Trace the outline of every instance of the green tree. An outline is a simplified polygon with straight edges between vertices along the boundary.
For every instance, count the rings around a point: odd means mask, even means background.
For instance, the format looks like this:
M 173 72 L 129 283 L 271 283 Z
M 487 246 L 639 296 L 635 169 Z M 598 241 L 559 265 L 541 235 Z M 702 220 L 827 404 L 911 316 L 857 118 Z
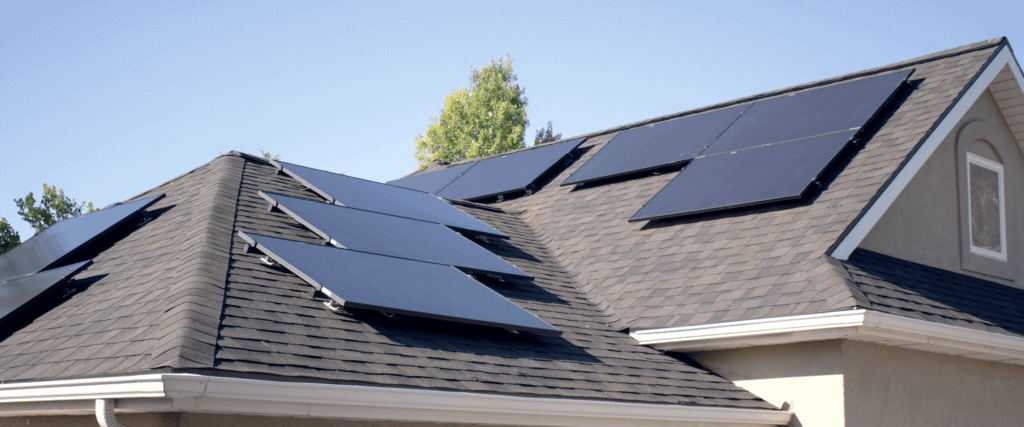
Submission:
M 517 78 L 512 69 L 512 61 L 508 52 L 496 62 L 492 59 L 488 65 L 479 70 L 472 68 L 470 86 L 458 88 L 448 95 L 439 116 L 432 117 L 425 136 L 418 133 L 415 138 L 416 150 L 414 155 L 420 167 L 434 160 L 454 161 L 496 154 L 524 147 L 525 130 L 528 125 L 527 112 L 528 101 L 517 82 Z
M 81 215 L 84 208 L 86 214 L 96 211 L 91 202 L 79 204 L 74 200 L 67 197 L 62 190 L 47 184 L 43 184 L 43 193 L 38 206 L 32 191 L 24 198 L 14 200 L 19 209 L 19 215 L 35 229 L 36 234 L 61 220 Z
M 0 255 L 8 251 L 19 244 L 20 244 L 20 236 L 7 221 L 6 218 L 0 218 Z
M 553 122 L 549 121 L 546 128 L 542 128 L 538 130 L 535 136 L 534 145 L 560 140 L 562 135 L 561 133 L 553 134 L 553 128 L 552 123 Z

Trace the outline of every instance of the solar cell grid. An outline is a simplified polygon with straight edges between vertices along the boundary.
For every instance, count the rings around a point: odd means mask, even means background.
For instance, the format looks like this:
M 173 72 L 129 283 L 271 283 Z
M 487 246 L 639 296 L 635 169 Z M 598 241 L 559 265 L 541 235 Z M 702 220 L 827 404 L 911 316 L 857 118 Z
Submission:
M 129 220 L 138 212 L 150 206 L 164 196 L 160 195 L 115 206 L 79 216 L 63 220 L 51 226 L 4 254 L 0 258 L 0 279 L 13 277 L 41 271 L 56 265 L 86 245 L 102 236 L 108 231 Z
M 428 263 L 292 241 L 247 233 L 239 232 L 240 237 L 340 303 L 343 307 L 365 309 L 524 331 L 557 335 L 560 331 L 483 285 L 450 266 Z
M 336 241 L 347 249 L 409 259 L 450 265 L 483 272 L 522 277 L 530 276 L 468 239 L 439 224 L 387 215 L 294 198 L 260 191 L 260 195 L 325 239 Z
M 701 152 L 748 108 L 750 103 L 657 123 L 620 132 L 617 136 L 566 179 L 561 185 L 571 185 L 614 177 L 682 163 L 698 156 Z
M 422 191 L 432 194 L 436 194 L 468 170 L 478 163 L 474 162 L 465 164 L 453 166 L 437 171 L 416 175 L 386 182 L 387 184 L 404 188 Z
M 779 142 L 860 128 L 866 125 L 888 101 L 913 70 L 903 71 L 815 89 L 756 102 L 705 151 L 704 155 L 728 152 Z
M 32 303 L 52 291 L 55 286 L 87 266 L 92 261 L 84 261 L 74 264 L 40 272 L 0 280 L 0 323 L 24 309 Z
M 649 220 L 688 215 L 765 203 L 792 200 L 802 197 L 810 186 L 843 150 L 856 131 L 840 133 L 753 149 L 695 159 L 634 215 L 629 221 Z
M 314 169 L 284 162 L 272 161 L 271 163 L 281 168 L 286 173 L 332 202 L 336 201 L 347 207 L 443 224 L 455 228 L 500 237 L 508 237 L 500 232 L 461 211 L 435 196 L 422 192 Z
M 477 165 L 465 172 L 436 195 L 450 199 L 465 200 L 478 199 L 525 190 L 538 179 L 561 162 L 571 152 L 585 140 L 579 139 L 561 143 L 552 144 L 479 161 Z

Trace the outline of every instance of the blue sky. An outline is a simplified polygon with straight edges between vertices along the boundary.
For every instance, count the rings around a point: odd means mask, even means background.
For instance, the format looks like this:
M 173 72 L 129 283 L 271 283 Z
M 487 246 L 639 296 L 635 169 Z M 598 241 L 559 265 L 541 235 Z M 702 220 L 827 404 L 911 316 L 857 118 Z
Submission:
M 815 2 L 439 2 L 391 3 L 323 2 L 176 2 L 6 1 L 0 3 L 0 212 L 27 239 L 33 232 L 18 216 L 13 199 L 52 183 L 79 201 L 92 201 L 99 207 L 131 197 L 233 150 L 259 154 L 260 148 L 282 154 L 284 160 L 380 181 L 397 178 L 415 169 L 413 137 L 424 130 L 451 90 L 468 84 L 469 72 L 508 51 L 529 101 L 530 137 L 549 120 L 567 137 L 775 89 L 865 69 L 1004 35 L 1024 47 L 1024 1 L 825 3 Z

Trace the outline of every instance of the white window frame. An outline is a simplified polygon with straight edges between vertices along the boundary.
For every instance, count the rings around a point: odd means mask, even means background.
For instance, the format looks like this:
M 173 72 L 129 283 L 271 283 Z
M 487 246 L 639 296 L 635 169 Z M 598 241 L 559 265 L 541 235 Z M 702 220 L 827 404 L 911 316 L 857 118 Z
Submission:
M 1002 261 L 1007 261 L 1007 246 L 1005 218 L 1004 177 L 1004 170 L 1003 165 L 993 161 L 968 152 L 967 155 L 967 203 L 968 220 L 967 224 L 968 232 L 968 239 L 971 253 L 982 256 Z M 977 247 L 973 245 L 973 231 L 971 213 L 971 204 L 970 167 L 972 164 L 997 172 L 998 181 L 1000 243 L 1001 252 L 992 251 L 988 249 Z

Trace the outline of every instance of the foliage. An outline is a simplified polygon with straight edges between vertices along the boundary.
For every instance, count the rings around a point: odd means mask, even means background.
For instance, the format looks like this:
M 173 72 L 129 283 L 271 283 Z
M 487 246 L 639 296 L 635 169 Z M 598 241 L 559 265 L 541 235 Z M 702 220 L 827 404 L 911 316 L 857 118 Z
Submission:
M 527 112 L 528 101 L 517 82 L 517 78 L 512 69 L 512 61 L 508 52 L 496 62 L 492 59 L 488 65 L 479 70 L 472 68 L 470 88 L 458 88 L 448 95 L 439 116 L 432 117 L 425 136 L 419 133 L 415 138 L 416 148 L 414 155 L 420 167 L 434 160 L 454 161 L 496 154 L 525 147 L 525 130 L 528 125 Z
M 7 221 L 6 218 L 0 218 L 0 255 L 20 244 L 20 236 Z
M 562 135 L 561 133 L 553 134 L 553 129 L 552 122 L 548 121 L 546 129 L 542 128 L 538 130 L 535 136 L 534 145 L 560 140 Z
M 269 151 L 263 151 L 261 148 L 260 150 L 263 158 L 271 160 L 281 160 L 281 158 L 280 153 L 276 154 L 273 154 Z
M 65 196 L 63 190 L 58 189 L 54 186 L 43 184 L 43 193 L 38 207 L 33 193 L 31 192 L 24 198 L 14 200 L 19 209 L 19 215 L 35 229 L 37 234 L 52 225 L 64 219 L 82 215 L 83 208 L 89 213 L 97 211 L 91 202 L 87 203 L 77 204 L 76 201 Z

